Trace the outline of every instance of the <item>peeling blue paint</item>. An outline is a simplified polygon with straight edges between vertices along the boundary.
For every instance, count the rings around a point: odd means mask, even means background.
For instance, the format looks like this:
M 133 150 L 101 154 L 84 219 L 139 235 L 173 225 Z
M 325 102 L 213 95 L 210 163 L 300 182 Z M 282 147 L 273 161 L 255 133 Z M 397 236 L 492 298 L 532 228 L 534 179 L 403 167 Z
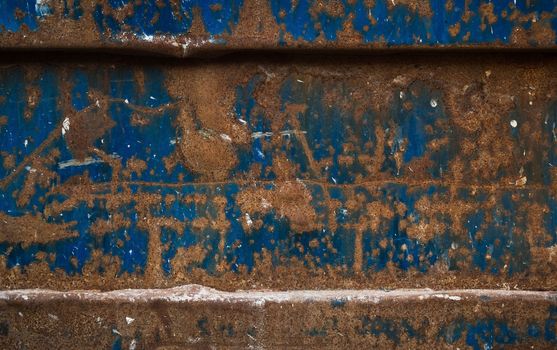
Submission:
M 79 236 L 42 244 L 0 243 L 0 252 L 5 256 L 7 267 L 24 268 L 44 260 L 52 270 L 61 269 L 71 275 L 81 273 L 97 252 L 118 259 L 120 273 L 143 274 L 149 268 L 149 245 L 155 238 L 162 249 L 157 265 L 168 276 L 177 271 L 172 262 L 179 250 L 198 247 L 205 252 L 204 257 L 185 266 L 186 270 L 201 269 L 210 275 L 219 275 L 219 266 L 225 264 L 232 271 L 252 271 L 269 256 L 272 266 L 288 266 L 302 263 L 308 270 L 334 268 L 348 275 L 358 271 L 371 274 L 394 268 L 400 271 L 428 272 L 435 265 L 442 264 L 452 271 L 473 271 L 500 276 L 509 276 L 529 270 L 532 264 L 531 247 L 548 247 L 556 243 L 556 200 L 542 188 L 469 189 L 466 185 L 455 191 L 441 181 L 457 149 L 450 121 L 446 115 L 442 93 L 420 82 L 413 83 L 401 99 L 398 91 L 386 116 L 370 109 L 358 112 L 342 101 L 327 102 L 325 92 L 334 90 L 341 96 L 350 96 L 350 87 L 343 82 L 325 82 L 317 78 L 291 76 L 283 81 L 277 98 L 285 115 L 283 129 L 300 131 L 281 136 L 278 144 L 269 136 L 251 138 L 251 144 L 235 147 L 240 162 L 229 172 L 229 178 L 241 179 L 257 165 L 260 176 L 248 185 L 228 180 L 222 183 L 208 184 L 181 162 L 170 169 L 165 163 L 169 157 L 181 155 L 178 146 L 182 135 L 177 119 L 181 106 L 169 96 L 165 86 L 165 71 L 152 68 L 141 69 L 142 86 L 137 86 L 136 73 L 132 68 L 117 67 L 94 70 L 78 68 L 63 76 L 53 67 L 46 67 L 27 85 L 23 67 L 0 70 L 0 115 L 6 115 L 7 123 L 0 127 L 0 151 L 3 158 L 11 154 L 20 170 L 0 167 L 0 180 L 7 183 L 1 192 L 0 211 L 14 217 L 33 214 L 50 223 L 69 223 Z M 297 166 L 294 177 L 304 182 L 320 225 L 305 232 L 293 233 L 292 223 L 274 209 L 250 214 L 253 221 L 261 221 L 261 226 L 248 228 L 244 225 L 245 215 L 238 202 L 238 194 L 253 185 L 272 191 L 277 188 L 276 174 L 267 170 L 278 157 L 284 157 Z M 80 116 L 83 123 L 92 122 L 103 113 L 100 106 L 107 105 L 107 112 L 114 125 L 91 142 L 97 153 L 87 150 L 87 162 L 76 161 L 63 131 L 61 101 L 71 101 L 71 121 Z M 253 134 L 272 132 L 268 116 L 252 95 L 263 78 L 257 76 L 237 88 L 234 106 L 237 119 Z M 46 185 L 35 185 L 33 194 L 24 202 L 17 199 L 34 164 L 28 161 L 30 155 L 39 155 L 44 167 L 55 174 Z M 438 209 L 432 216 L 417 209 L 420 200 L 456 206 L 472 200 L 475 209 L 463 213 L 463 233 L 453 230 L 454 219 L 449 212 Z M 375 175 L 364 163 L 342 164 L 340 156 L 377 153 L 384 159 L 379 166 L 389 177 L 376 186 L 360 182 Z M 542 216 L 549 239 L 527 239 L 523 233 L 529 230 L 528 215 L 531 202 L 549 208 Z M 425 160 L 432 165 L 426 170 L 432 184 L 404 184 L 397 181 L 413 162 Z M 145 170 L 139 173 L 130 171 L 123 183 L 112 182 L 115 176 L 122 177 L 97 152 L 108 155 L 125 169 L 129 161 L 138 160 L 145 162 Z M 97 184 L 96 188 L 87 190 L 91 197 L 77 199 L 76 203 L 55 215 L 49 214 L 52 208 L 76 196 L 72 189 L 76 182 Z M 101 236 L 92 233 L 93 222 L 109 220 L 116 215 L 129 219 L 129 224 Z M 142 224 L 145 216 L 175 221 L 178 226 L 162 225 L 160 234 L 154 238 Z M 408 225 L 432 225 L 436 222 L 443 224 L 430 236 L 415 237 L 408 229 Z M 377 203 L 391 215 L 375 213 L 373 225 L 365 204 L 354 208 L 353 198 L 361 198 L 364 203 Z M 385 137 L 394 139 L 392 147 L 378 148 L 376 130 L 388 130 Z M 223 219 L 228 226 L 219 229 L 209 224 L 200 229 L 193 224 L 200 217 L 214 223 Z M 427 148 L 428 143 L 447 136 L 449 141 L 433 152 Z M 30 87 L 37 91 L 37 102 L 32 109 L 28 103 Z M 138 113 L 149 119 L 148 125 L 134 124 L 132 119 Z M 130 195 L 115 207 L 109 198 Z M 152 204 L 144 204 L 143 195 L 155 196 Z M 537 161 L 544 163 L 555 153 L 551 151 Z M 393 157 L 397 152 L 401 153 L 402 169 Z M 95 268 L 101 274 L 110 267 L 101 264 Z M 193 195 L 206 197 L 204 201 L 190 201 Z M 362 259 L 356 258 L 359 241 L 362 249 Z M 403 107 L 406 100 L 413 104 L 412 111 Z M 555 110 L 550 104 L 548 124 Z M 526 140 L 517 138 L 517 145 L 525 145 Z M 537 181 L 542 185 L 546 180 L 540 176 Z M 77 126 L 70 124 L 68 133 Z M 303 150 L 305 141 L 310 151 Z
M 345 22 L 349 22 L 356 33 L 361 36 L 363 43 L 383 43 L 387 45 L 442 45 L 458 43 L 463 44 L 486 44 L 496 42 L 509 43 L 514 26 L 529 29 L 530 21 L 521 22 L 510 15 L 515 11 L 524 16 L 532 16 L 537 20 L 548 21 L 547 25 L 556 30 L 557 23 L 554 19 L 556 8 L 555 1 L 529 1 L 525 0 L 502 2 L 456 0 L 449 2 L 453 5 L 449 9 L 445 0 L 429 0 L 430 15 L 421 14 L 405 5 L 400 5 L 390 8 L 391 3 L 387 0 L 373 1 L 371 7 L 363 0 L 350 1 L 344 0 L 332 14 L 312 0 L 280 0 L 271 2 L 272 11 L 278 23 L 284 26 L 282 33 L 282 40 L 287 41 L 285 35 L 311 42 L 318 40 L 337 41 Z M 481 15 L 483 6 L 492 5 L 496 21 L 491 23 Z M 449 28 L 458 24 L 460 29 L 456 35 L 450 35 Z M 542 14 L 549 14 L 549 19 L 542 19 Z
M 238 23 L 240 10 L 243 4 L 243 0 L 213 0 L 209 1 L 203 0 L 188 0 L 172 3 L 167 0 L 160 2 L 147 1 L 139 3 L 127 0 L 125 1 L 109 1 L 108 8 L 98 5 L 95 10 L 94 17 L 100 32 L 105 34 L 108 30 L 112 36 L 130 32 L 145 38 L 155 35 L 174 35 L 185 34 L 190 31 L 195 16 L 199 16 L 207 33 L 211 35 L 230 33 L 233 27 Z M 120 23 L 109 11 L 118 11 L 126 6 L 131 6 L 134 14 L 125 17 Z
M 369 3 L 364 0 L 344 0 L 328 5 L 312 0 L 269 0 L 264 6 L 269 6 L 272 18 L 250 18 L 244 20 L 259 21 L 259 28 L 267 21 L 277 23 L 278 29 L 276 45 L 295 44 L 299 39 L 309 43 L 319 43 L 326 42 L 346 45 L 344 37 L 348 36 L 358 44 L 377 44 L 392 46 L 487 45 L 493 44 L 516 45 L 513 36 L 517 30 L 527 31 L 536 26 L 557 32 L 557 4 L 552 0 L 487 1 L 483 0 L 431 0 L 417 8 L 387 0 L 379 0 Z M 179 2 L 163 1 L 146 1 L 135 3 L 129 0 L 99 3 L 92 12 L 101 37 L 110 41 L 123 39 L 126 34 L 134 34 L 138 41 L 152 41 L 155 36 L 187 36 L 196 20 L 201 22 L 208 37 L 234 35 L 244 4 L 242 0 L 184 0 Z M 82 2 L 76 0 L 71 5 L 65 0 L 59 14 L 39 0 L 2 0 L 0 4 L 0 31 L 19 32 L 24 24 L 30 31 L 38 31 L 41 18 L 54 15 L 79 22 L 85 18 Z M 550 45 L 551 37 L 540 42 L 533 36 L 527 36 L 526 42 L 519 44 L 531 47 Z M 227 41 L 216 40 L 225 46 Z M 126 11 L 125 16 L 115 14 Z

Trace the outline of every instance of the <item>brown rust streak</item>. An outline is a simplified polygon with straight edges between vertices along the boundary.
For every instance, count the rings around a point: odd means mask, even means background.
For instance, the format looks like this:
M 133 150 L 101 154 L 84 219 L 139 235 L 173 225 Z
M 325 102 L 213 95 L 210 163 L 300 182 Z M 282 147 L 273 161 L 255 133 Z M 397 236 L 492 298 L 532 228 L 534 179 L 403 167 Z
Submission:
M 11 216 L 4 213 L 0 212 L 0 242 L 17 243 L 21 243 L 25 246 L 36 243 L 42 244 L 69 238 L 73 238 L 78 236 L 77 232 L 69 229 L 74 223 L 55 224 L 46 222 L 42 217 L 28 214 L 18 217 Z

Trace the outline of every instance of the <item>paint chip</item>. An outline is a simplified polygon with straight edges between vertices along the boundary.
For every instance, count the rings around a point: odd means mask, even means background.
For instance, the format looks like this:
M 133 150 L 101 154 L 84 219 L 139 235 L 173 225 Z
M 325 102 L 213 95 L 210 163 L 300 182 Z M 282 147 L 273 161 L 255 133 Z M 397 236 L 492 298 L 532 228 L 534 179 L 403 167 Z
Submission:
M 515 185 L 518 186 L 524 186 L 527 182 L 527 178 L 528 177 L 524 176 L 520 178 L 515 181 Z
M 126 319 L 126 322 L 128 325 L 134 322 L 135 320 L 136 319 L 129 317 L 124 318 Z
M 511 127 L 516 128 L 518 124 L 516 120 L 515 121 L 514 119 L 510 121 L 510 123 Z
M 232 140 L 230 136 L 226 134 L 222 133 L 224 134 L 220 134 L 220 136 L 224 141 L 231 142 Z
M 248 226 L 248 227 L 252 226 L 253 222 L 253 221 L 250 216 L 249 213 L 245 213 L 245 217 L 246 223 Z
M 432 108 L 436 108 L 438 104 L 437 101 L 438 100 L 432 99 L 430 100 L 430 104 Z
M 70 126 L 70 119 L 67 117 L 66 117 L 63 122 L 62 126 L 62 130 L 61 131 L 63 136 L 65 135 L 68 130 L 69 132 Z

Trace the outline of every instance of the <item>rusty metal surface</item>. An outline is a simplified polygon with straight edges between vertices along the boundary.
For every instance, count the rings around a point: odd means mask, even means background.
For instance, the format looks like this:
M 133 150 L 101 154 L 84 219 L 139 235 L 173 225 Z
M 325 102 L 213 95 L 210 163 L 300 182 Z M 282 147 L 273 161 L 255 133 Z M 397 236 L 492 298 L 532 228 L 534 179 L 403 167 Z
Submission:
M 396 288 L 400 287 L 556 289 L 555 124 L 557 120 L 557 64 L 553 55 L 517 56 L 416 56 L 318 59 L 233 57 L 227 60 L 158 63 L 150 60 L 138 63 L 73 61 L 9 64 L 0 68 L 0 197 L 0 281 L 2 288 L 143 288 L 195 283 L 226 290 L 245 288 L 310 289 L 333 288 Z
M 386 292 L 354 290 L 303 292 L 248 292 L 224 293 L 197 286 L 190 286 L 166 290 L 132 290 L 101 293 L 91 291 L 65 293 L 48 291 L 17 291 L 0 293 L 0 344 L 3 348 L 40 349 L 47 347 L 70 349 L 120 349 L 293 348 L 333 348 L 344 349 L 348 346 L 384 348 L 418 348 L 422 347 L 474 349 L 521 348 L 550 349 L 556 346 L 557 303 L 555 293 L 477 290 L 459 291 L 401 291 Z
M 553 0 L 132 0 L 0 0 L 0 348 L 128 349 L 231 348 L 411 348 L 492 349 L 501 347 L 548 349 L 557 347 L 557 132 L 557 1 Z
M 2 0 L 0 4 L 0 47 L 20 49 L 27 48 L 85 48 L 144 51 L 181 56 L 225 50 L 248 49 L 321 48 L 338 50 L 347 49 L 395 48 L 555 48 L 557 24 L 555 0 L 510 0 L 506 1 L 462 0 L 261 0 L 115 1 L 111 0 Z

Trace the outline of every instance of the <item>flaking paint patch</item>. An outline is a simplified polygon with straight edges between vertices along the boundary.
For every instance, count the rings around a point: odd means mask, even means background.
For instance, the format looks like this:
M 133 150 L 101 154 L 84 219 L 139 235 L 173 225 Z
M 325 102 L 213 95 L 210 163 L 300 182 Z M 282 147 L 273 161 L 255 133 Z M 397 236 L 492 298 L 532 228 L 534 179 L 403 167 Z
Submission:
M 25 65 L 2 70 L 0 114 L 8 116 L 0 132 L 17 136 L 1 138 L 3 155 L 12 155 L 14 169 L 1 169 L 2 213 L 10 217 L 37 216 L 60 227 L 70 225 L 77 235 L 53 241 L 22 244 L 7 239 L 2 245 L 4 271 L 17 286 L 32 281 L 49 285 L 57 270 L 65 273 L 55 281 L 71 285 L 86 275 L 95 286 L 161 286 L 195 282 L 226 288 L 266 287 L 293 288 L 332 286 L 408 286 L 404 283 L 450 285 L 455 279 L 467 287 L 485 283 L 491 286 L 548 286 L 555 263 L 550 259 L 554 245 L 552 184 L 553 140 L 555 79 L 550 61 L 545 67 L 485 58 L 481 62 L 457 60 L 450 63 L 416 58 L 418 66 L 401 72 L 390 57 L 359 61 L 314 62 L 265 63 L 261 72 L 261 62 L 210 63 L 188 67 L 82 65 L 63 68 L 35 65 L 27 75 Z M 34 104 L 29 120 L 45 129 L 25 128 L 25 103 L 31 95 Z M 38 93 L 24 88 L 28 75 L 41 82 Z M 72 124 L 64 138 L 59 131 L 69 114 Z M 535 221 L 529 216 L 533 208 L 545 208 Z M 22 270 L 43 278 L 24 279 Z M 451 85 L 453 77 L 461 78 L 462 86 Z M 67 139 L 74 132 L 74 140 L 86 140 L 82 145 Z M 508 86 L 514 84 L 515 96 L 509 95 Z M 201 138 L 207 147 L 194 147 Z M 88 123 L 98 118 L 106 123 Z M 517 120 L 516 129 L 508 121 Z

